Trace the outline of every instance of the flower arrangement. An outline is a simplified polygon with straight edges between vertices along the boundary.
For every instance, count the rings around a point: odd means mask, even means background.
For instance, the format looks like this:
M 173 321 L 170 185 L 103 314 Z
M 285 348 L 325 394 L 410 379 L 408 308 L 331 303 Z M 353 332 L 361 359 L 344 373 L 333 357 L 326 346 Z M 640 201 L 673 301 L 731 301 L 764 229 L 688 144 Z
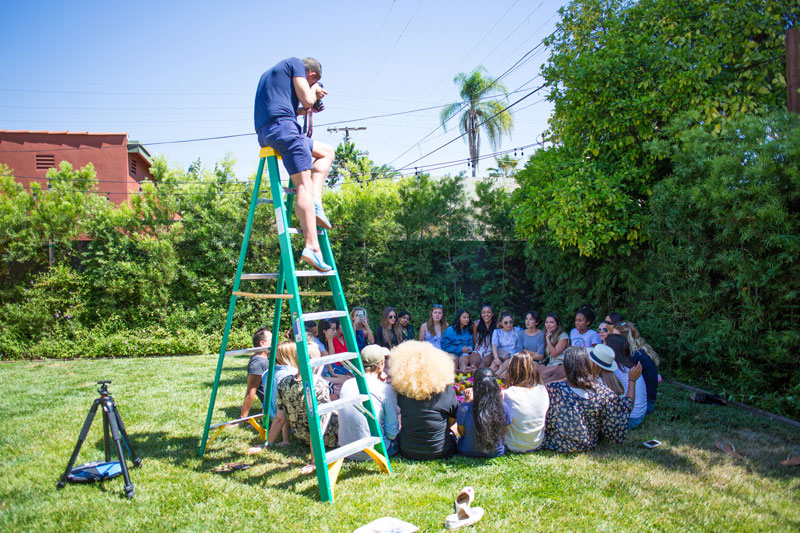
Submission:
M 463 403 L 465 400 L 465 393 L 467 389 L 472 388 L 473 384 L 473 377 L 471 372 L 467 372 L 465 373 L 456 373 L 453 387 L 456 393 L 459 403 Z M 501 390 L 506 388 L 501 379 L 498 378 L 497 380 Z
M 455 376 L 455 381 L 453 385 L 455 391 L 458 398 L 459 403 L 464 403 L 464 396 L 466 389 L 473 387 L 473 380 L 472 373 L 468 372 L 466 373 L 457 373 Z

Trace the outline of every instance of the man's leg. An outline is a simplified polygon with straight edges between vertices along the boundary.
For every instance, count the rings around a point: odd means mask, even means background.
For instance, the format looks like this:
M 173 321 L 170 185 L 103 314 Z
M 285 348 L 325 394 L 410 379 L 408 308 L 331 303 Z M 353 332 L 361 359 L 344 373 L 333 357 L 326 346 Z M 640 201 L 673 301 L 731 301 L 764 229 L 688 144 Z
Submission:
M 312 150 L 312 156 L 314 159 L 313 168 L 311 172 L 311 178 L 314 188 L 314 201 L 321 205 L 322 190 L 324 186 L 324 182 L 328 172 L 333 162 L 335 155 L 335 150 L 330 146 L 324 143 L 314 140 Z
M 313 185 L 311 181 L 311 170 L 306 170 L 291 175 L 291 179 L 297 191 L 295 200 L 296 214 L 305 238 L 305 247 L 301 255 L 301 260 L 309 264 L 319 271 L 326 272 L 332 268 L 324 262 L 320 248 L 317 232 L 317 215 L 314 208 L 313 193 Z
M 320 250 L 317 233 L 315 213 L 314 214 L 313 185 L 311 179 L 312 171 L 306 170 L 289 176 L 297 191 L 295 200 L 296 214 L 305 237 L 305 246 L 312 249 L 314 252 L 319 254 Z

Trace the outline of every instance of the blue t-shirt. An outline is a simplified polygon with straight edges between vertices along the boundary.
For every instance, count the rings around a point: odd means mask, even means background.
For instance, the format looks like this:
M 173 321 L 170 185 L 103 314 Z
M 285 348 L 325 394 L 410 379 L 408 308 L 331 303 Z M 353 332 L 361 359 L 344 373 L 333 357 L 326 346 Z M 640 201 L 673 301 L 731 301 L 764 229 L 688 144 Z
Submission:
M 369 344 L 365 332 L 362 330 L 355 330 L 355 335 L 358 348 L 359 352 L 365 348 Z
M 590 348 L 594 345 L 603 343 L 596 331 L 592 329 L 587 329 L 582 335 L 578 332 L 577 328 L 573 328 L 570 333 L 570 344 L 574 346 Z
M 263 126 L 280 118 L 289 118 L 296 121 L 296 112 L 299 102 L 293 86 L 293 78 L 306 76 L 305 67 L 301 59 L 293 57 L 280 62 L 263 74 L 259 81 L 255 97 L 254 118 L 255 131 L 258 131 Z
M 478 451 L 475 446 L 475 431 L 474 420 L 472 412 L 473 402 L 469 402 L 459 406 L 456 417 L 456 423 L 460 426 L 464 426 L 464 436 L 459 437 L 457 444 L 457 452 L 462 455 L 472 457 L 497 457 L 503 455 L 505 451 L 503 439 L 498 442 L 494 452 L 486 452 Z M 511 414 L 507 405 L 503 402 L 503 409 L 506 421 L 506 425 L 510 425 L 512 422 Z

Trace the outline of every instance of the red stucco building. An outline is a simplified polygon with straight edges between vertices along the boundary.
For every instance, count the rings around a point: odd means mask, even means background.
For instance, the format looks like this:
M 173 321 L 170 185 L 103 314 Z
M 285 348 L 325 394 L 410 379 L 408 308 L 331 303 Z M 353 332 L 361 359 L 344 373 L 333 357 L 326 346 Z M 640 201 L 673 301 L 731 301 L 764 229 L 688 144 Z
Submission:
M 128 201 L 131 195 L 139 193 L 141 180 L 153 179 L 151 173 L 152 159 L 145 147 L 137 141 L 129 141 L 126 133 L 53 132 L 43 131 L 16 131 L 0 130 L 0 162 L 11 168 L 17 181 L 29 187 L 32 182 L 40 182 L 43 188 L 47 188 L 47 170 L 59 166 L 62 161 L 68 161 L 76 170 L 92 162 L 98 181 L 98 193 L 106 196 L 111 201 L 118 204 Z

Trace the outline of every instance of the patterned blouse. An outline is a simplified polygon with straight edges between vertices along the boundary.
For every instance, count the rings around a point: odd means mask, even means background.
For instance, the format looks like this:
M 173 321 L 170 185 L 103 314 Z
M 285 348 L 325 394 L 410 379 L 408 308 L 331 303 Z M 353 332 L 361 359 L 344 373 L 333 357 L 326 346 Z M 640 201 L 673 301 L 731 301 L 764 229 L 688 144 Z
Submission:
M 623 442 L 626 435 L 629 415 L 633 406 L 633 400 L 628 397 L 619 397 L 604 385 L 599 385 L 595 391 L 590 391 L 587 398 L 579 397 L 564 380 L 546 385 L 550 398 L 550 405 L 546 418 L 545 437 L 542 448 L 569 453 L 589 450 L 597 446 L 600 438 L 617 443 Z
M 303 443 L 310 444 L 310 433 L 302 382 L 295 380 L 295 375 L 284 377 L 277 385 L 277 397 L 278 409 L 283 409 L 286 413 L 288 421 L 295 437 Z M 324 434 L 324 441 L 326 448 L 336 447 L 338 442 L 338 419 L 337 414 L 333 413 Z M 322 379 L 315 376 L 314 383 L 316 396 L 318 405 L 330 401 L 328 384 Z

